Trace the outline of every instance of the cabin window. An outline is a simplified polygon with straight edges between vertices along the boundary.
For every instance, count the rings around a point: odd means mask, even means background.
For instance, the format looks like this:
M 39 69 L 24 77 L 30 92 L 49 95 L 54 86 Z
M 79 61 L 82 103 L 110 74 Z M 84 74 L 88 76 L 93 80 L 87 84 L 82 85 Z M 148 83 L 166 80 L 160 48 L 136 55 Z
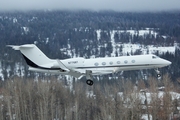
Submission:
M 102 65 L 106 65 L 106 63 L 104 62 L 102 62 Z
M 96 66 L 97 66 L 100 64 L 98 63 L 93 64 Z
M 133 63 L 135 63 L 135 60 L 130 61 Z
M 114 63 L 112 61 L 108 63 L 111 65 Z
M 126 60 L 123 62 L 126 64 L 129 62 Z
M 117 61 L 117 64 L 120 64 L 120 61 Z

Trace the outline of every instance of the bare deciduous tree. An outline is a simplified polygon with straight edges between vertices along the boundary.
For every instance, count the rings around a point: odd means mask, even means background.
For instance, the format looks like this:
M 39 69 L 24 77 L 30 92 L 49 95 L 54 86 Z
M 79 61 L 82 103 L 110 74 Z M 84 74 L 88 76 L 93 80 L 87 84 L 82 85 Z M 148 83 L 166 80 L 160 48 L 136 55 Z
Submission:
M 43 80 L 34 81 L 30 79 L 26 79 L 15 77 L 12 79 L 7 81 L 1 88 L 1 93 L 3 97 L 0 100 L 1 111 L 0 112 L 0 119 L 5 119 L 32 120 L 36 119 L 41 120 L 79 120 L 83 119 L 90 120 L 108 120 L 112 119 L 127 120 L 136 120 L 141 119 L 142 115 L 147 114 L 149 120 L 152 115 L 152 119 L 169 119 L 169 117 L 172 112 L 177 113 L 178 101 L 173 99 L 176 98 L 172 96 L 172 92 L 175 87 L 171 81 L 170 83 L 170 79 L 166 74 L 159 83 L 155 78 L 151 78 L 147 81 L 146 85 L 144 81 L 139 80 L 138 84 L 134 84 L 129 80 L 124 80 L 117 83 L 100 85 L 102 84 L 97 83 L 92 86 L 88 86 L 82 82 L 78 81 L 74 83 L 74 90 L 62 84 L 64 83 L 53 77 L 43 78 Z M 159 86 L 163 86 L 160 90 Z M 140 90 L 144 92 L 140 94 Z M 142 103 L 142 98 L 145 99 Z

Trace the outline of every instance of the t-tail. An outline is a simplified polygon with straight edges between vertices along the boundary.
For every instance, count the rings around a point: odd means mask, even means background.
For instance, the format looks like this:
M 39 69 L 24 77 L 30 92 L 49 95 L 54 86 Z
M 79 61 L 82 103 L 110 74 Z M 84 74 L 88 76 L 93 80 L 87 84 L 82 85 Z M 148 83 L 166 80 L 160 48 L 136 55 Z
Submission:
M 54 59 L 54 60 L 47 57 L 36 45 L 32 44 L 26 44 L 24 45 L 17 46 L 13 45 L 8 45 L 6 46 L 11 47 L 15 50 L 20 50 L 20 51 L 22 54 L 25 60 L 29 67 L 29 70 L 36 71 L 44 72 L 48 70 L 50 72 L 52 70 L 58 71 L 61 72 L 69 72 L 69 70 L 60 60 L 56 59 Z
M 44 66 L 52 62 L 52 60 L 47 57 L 36 45 L 32 44 L 28 44 L 24 45 L 17 46 L 13 45 L 6 45 L 10 47 L 11 47 L 15 50 L 20 50 L 20 52 L 21 52 L 23 56 L 26 61 L 27 64 L 31 67 L 35 67 L 35 68 Z
M 81 76 L 84 75 L 80 73 L 69 68 L 65 66 L 61 60 L 57 59 L 51 59 L 46 56 L 36 45 L 32 44 L 26 44 L 24 45 L 18 45 L 20 46 L 12 45 L 8 45 L 6 46 L 11 47 L 15 50 L 19 50 L 22 54 L 25 60 L 29 67 L 29 70 L 34 71 L 40 72 L 57 73 L 66 74 L 71 75 L 77 78 L 83 77 Z

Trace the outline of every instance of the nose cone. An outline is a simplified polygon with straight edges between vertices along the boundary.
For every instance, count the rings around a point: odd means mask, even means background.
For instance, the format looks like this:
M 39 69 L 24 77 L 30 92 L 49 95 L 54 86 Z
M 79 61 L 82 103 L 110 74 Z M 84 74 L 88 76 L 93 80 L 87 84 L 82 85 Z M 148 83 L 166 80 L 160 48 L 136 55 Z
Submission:
M 169 61 L 167 61 L 167 63 L 168 65 L 173 64 Z
M 172 63 L 170 61 L 160 58 L 158 59 L 156 59 L 152 62 L 156 63 L 156 67 L 164 67 L 170 65 Z
M 171 64 L 171 62 L 167 60 L 165 60 L 164 59 L 163 64 L 167 66 Z

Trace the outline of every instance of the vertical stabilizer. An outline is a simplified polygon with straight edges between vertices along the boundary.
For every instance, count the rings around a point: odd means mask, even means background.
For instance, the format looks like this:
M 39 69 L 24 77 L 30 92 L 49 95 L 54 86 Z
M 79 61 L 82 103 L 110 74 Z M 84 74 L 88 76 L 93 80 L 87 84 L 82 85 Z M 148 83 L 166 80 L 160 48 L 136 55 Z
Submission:
M 50 63 L 52 60 L 47 57 L 36 45 L 32 44 L 26 44 L 24 45 L 16 46 L 12 45 L 8 45 L 8 46 L 13 48 L 15 50 L 20 50 L 20 51 L 25 59 L 28 65 L 33 66 L 31 67 L 39 66 Z

